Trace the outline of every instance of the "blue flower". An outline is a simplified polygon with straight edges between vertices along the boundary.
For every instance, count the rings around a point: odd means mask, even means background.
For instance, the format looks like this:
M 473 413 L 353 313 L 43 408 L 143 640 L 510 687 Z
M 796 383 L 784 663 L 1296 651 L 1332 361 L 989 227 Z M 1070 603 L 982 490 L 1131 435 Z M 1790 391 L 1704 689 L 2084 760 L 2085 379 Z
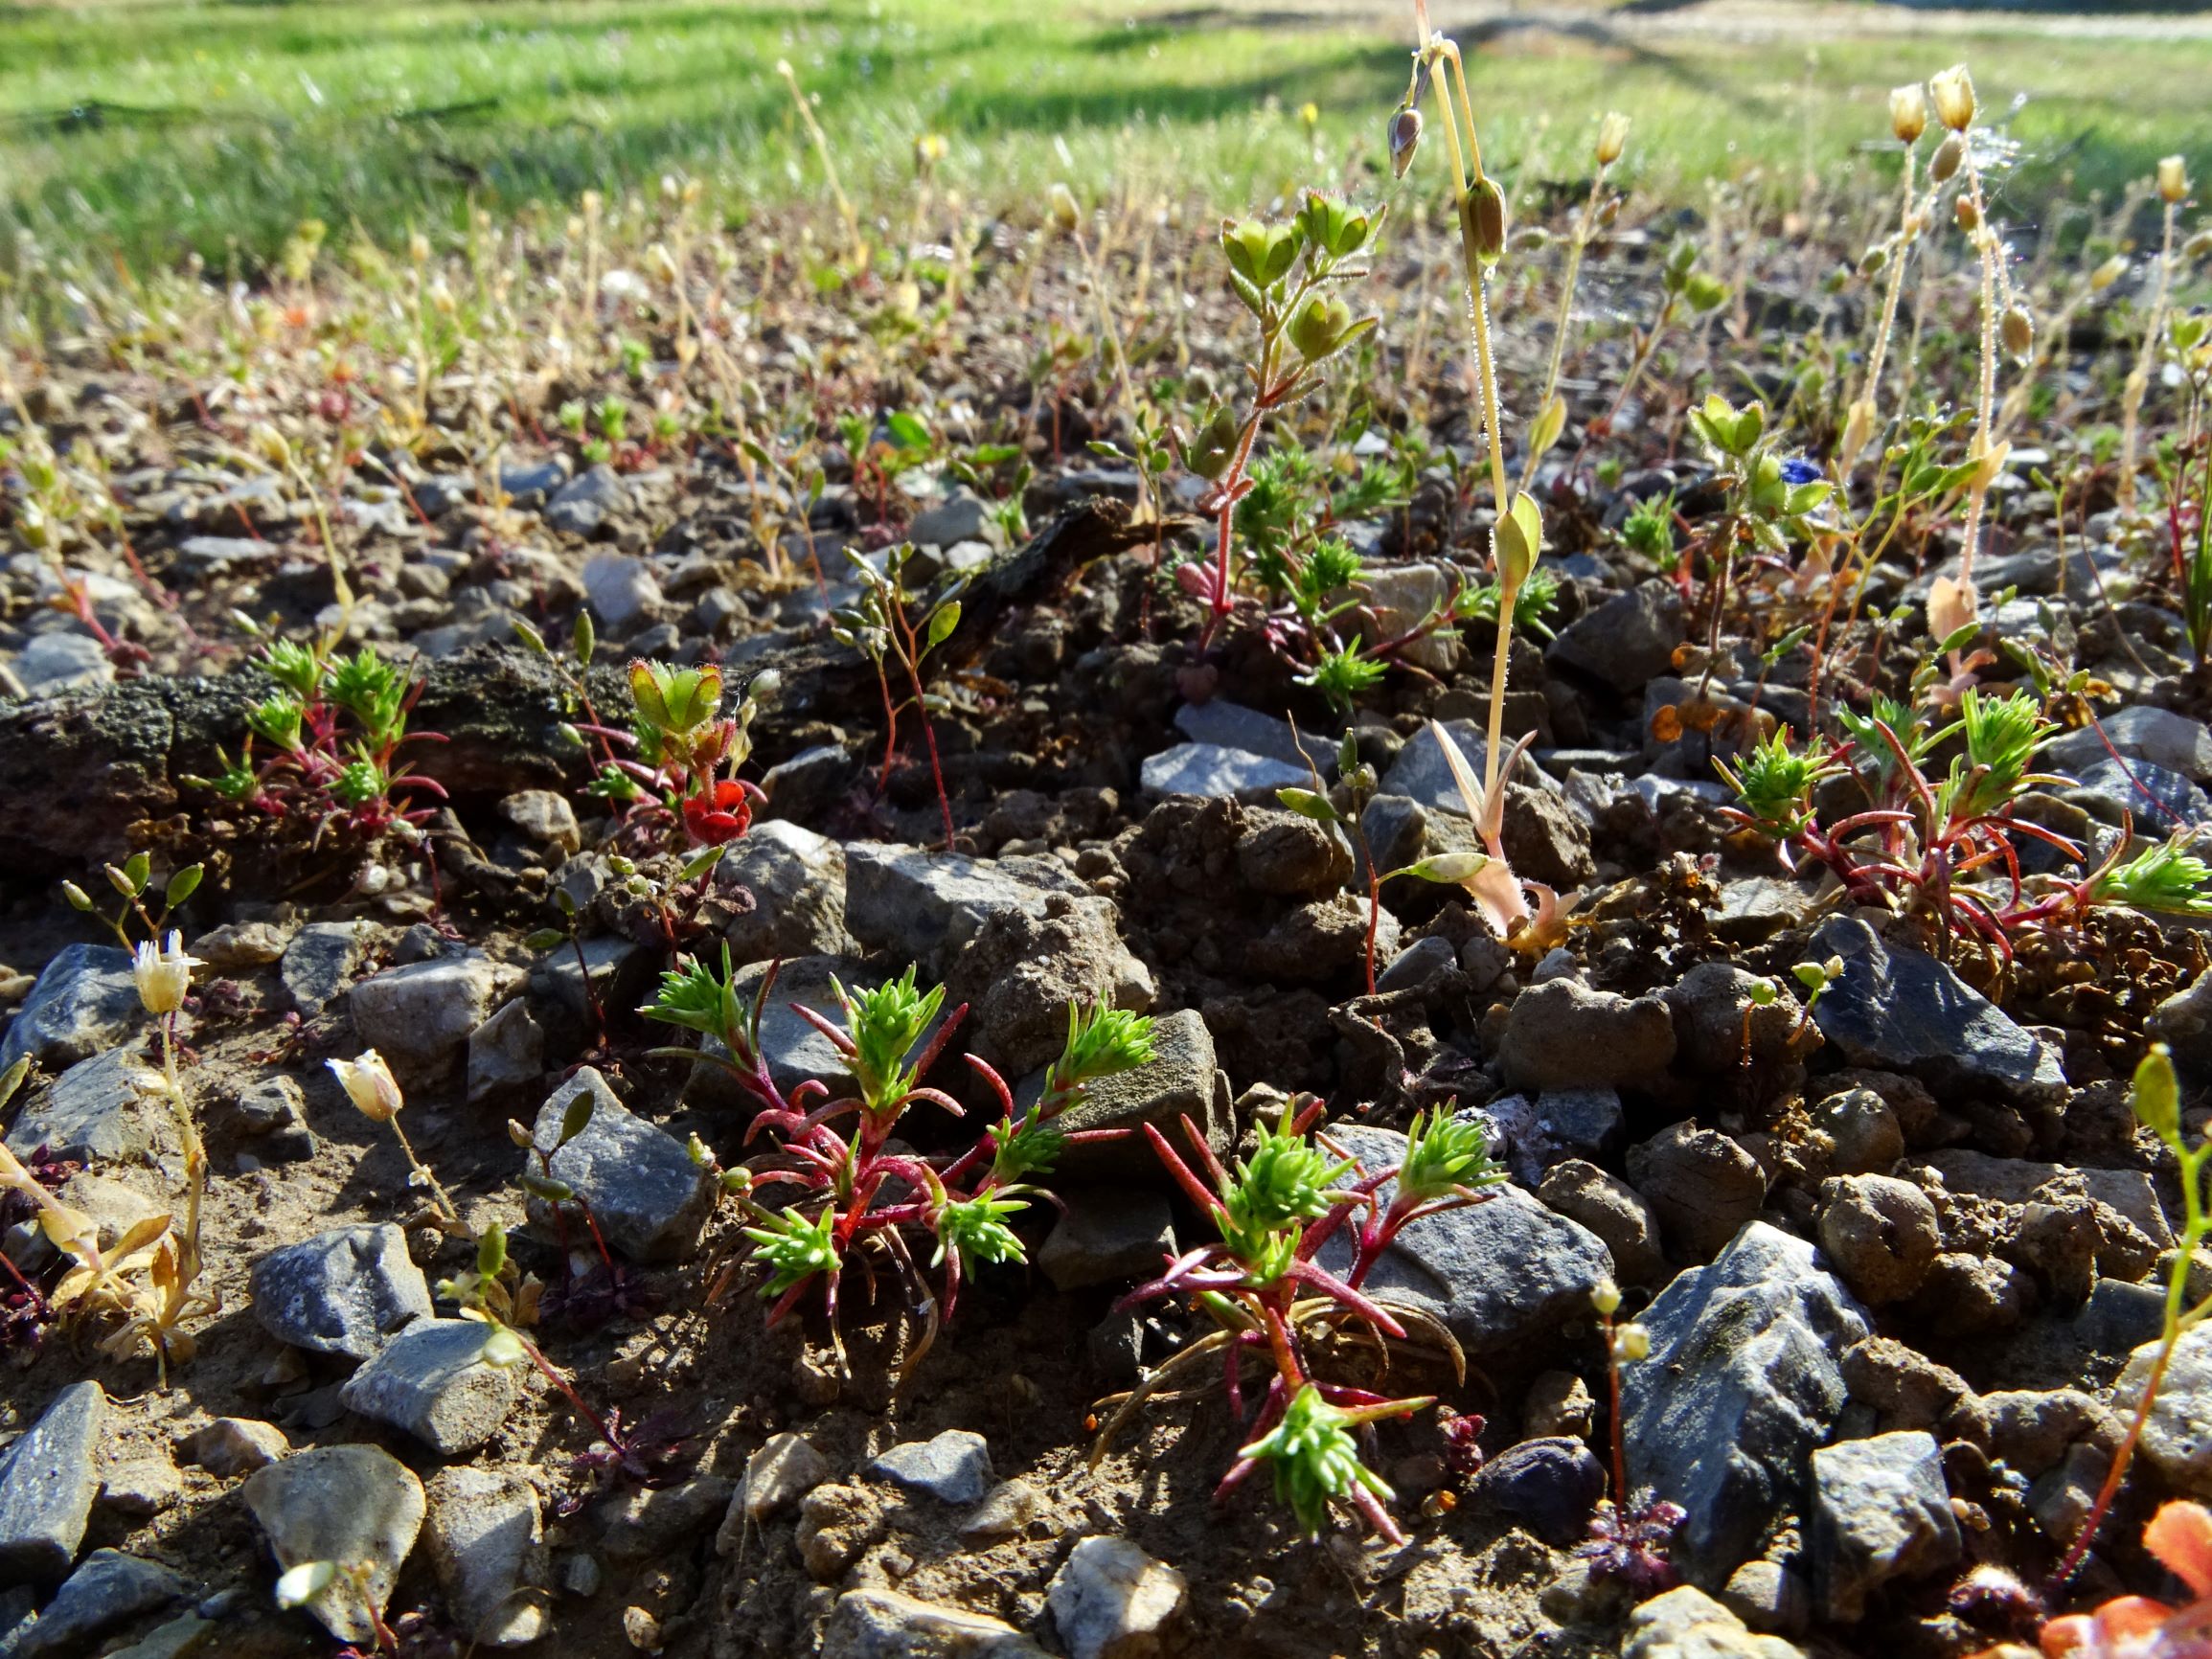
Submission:
M 1781 466 L 1781 476 L 1784 482 L 1793 487 L 1818 482 L 1822 475 L 1818 466 L 1802 458 L 1792 458 L 1784 461 Z

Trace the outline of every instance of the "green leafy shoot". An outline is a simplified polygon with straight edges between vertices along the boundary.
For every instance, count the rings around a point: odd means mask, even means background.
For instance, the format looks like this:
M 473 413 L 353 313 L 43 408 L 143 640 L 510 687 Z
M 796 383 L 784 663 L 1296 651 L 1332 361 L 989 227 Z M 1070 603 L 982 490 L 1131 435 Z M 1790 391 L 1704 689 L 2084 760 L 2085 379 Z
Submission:
M 1351 1429 L 1362 1420 L 1362 1415 L 1329 1404 L 1310 1381 L 1292 1398 L 1273 1430 L 1240 1450 L 1240 1459 L 1270 1466 L 1276 1496 L 1288 1506 L 1308 1538 L 1317 1537 L 1329 1525 L 1329 1506 L 1333 1500 L 1350 1500 L 1359 1489 L 1380 1503 L 1394 1496 L 1386 1482 L 1362 1463 Z
M 726 1043 L 742 1023 L 743 1014 L 734 989 L 729 947 L 724 943 L 719 976 L 700 959 L 680 956 L 674 968 L 665 970 L 653 1000 L 639 1011 L 648 1018 L 721 1038 Z
M 910 1053 L 937 1016 L 945 996 L 941 987 L 917 989 L 915 968 L 910 965 L 903 975 L 880 987 L 854 993 L 832 981 L 846 1018 L 847 1034 L 853 1044 L 852 1069 L 864 1104 L 872 1115 L 897 1107 L 912 1092 L 918 1078 L 907 1062 Z
M 1546 640 L 1555 637 L 1547 619 L 1557 603 L 1562 580 L 1553 569 L 1539 565 L 1526 577 L 1515 598 L 1513 622 L 1516 630 L 1531 630 Z M 1470 587 L 1462 605 L 1463 620 L 1497 623 L 1501 587 L 1494 580 Z
M 2188 849 L 2193 843 L 2178 835 L 2099 875 L 2092 884 L 2091 897 L 2095 901 L 2125 906 L 2138 911 L 2196 916 L 2212 916 L 2212 866 Z
M 2053 729 L 2034 697 L 2023 691 L 1994 698 L 1970 689 L 1961 699 L 1959 726 L 1964 736 L 1965 755 L 1955 760 L 1946 785 L 1953 817 L 1968 820 L 1994 813 L 2008 806 L 2034 778 L 2029 771 L 2035 754 Z
M 1812 797 L 1818 784 L 1842 769 L 1833 761 L 1811 752 L 1791 750 L 1786 733 L 1779 731 L 1738 758 L 1734 767 L 1716 758 L 1715 767 L 1737 794 L 1742 812 L 1755 830 L 1774 840 L 1784 840 L 1798 833 L 1815 820 Z
M 764 1224 L 742 1229 L 756 1244 L 755 1258 L 770 1269 L 761 1292 L 764 1299 L 778 1297 L 820 1274 L 832 1273 L 838 1265 L 838 1255 L 832 1233 L 835 1217 L 834 1206 L 826 1206 L 818 1219 L 810 1222 L 794 1209 L 779 1212 Z
M 1361 636 L 1355 635 L 1348 645 L 1322 653 L 1310 671 L 1298 677 L 1298 683 L 1315 688 L 1340 714 L 1350 715 L 1358 696 L 1381 680 L 1387 671 L 1385 663 L 1361 655 Z
M 932 1219 L 938 1245 L 930 1266 L 942 1265 L 948 1254 L 958 1258 L 964 1270 L 976 1261 L 994 1263 L 1026 1260 L 1019 1240 L 1005 1221 L 1027 1207 L 1023 1200 L 987 1193 L 970 1199 L 945 1203 L 936 1211 Z
M 1450 1196 L 1473 1196 L 1472 1188 L 1503 1181 L 1505 1172 L 1491 1162 L 1486 1127 L 1478 1121 L 1454 1118 L 1440 1105 L 1430 1114 L 1417 1115 L 1409 1129 L 1407 1150 L 1397 1178 L 1401 1197 L 1417 1203 Z

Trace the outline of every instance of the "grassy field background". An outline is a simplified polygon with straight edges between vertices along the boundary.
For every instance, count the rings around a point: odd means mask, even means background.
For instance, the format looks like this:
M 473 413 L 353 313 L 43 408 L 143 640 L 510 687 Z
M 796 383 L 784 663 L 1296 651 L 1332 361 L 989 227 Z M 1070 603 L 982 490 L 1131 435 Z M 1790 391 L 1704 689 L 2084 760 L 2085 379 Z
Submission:
M 565 210 L 584 189 L 648 189 L 672 170 L 701 177 L 729 216 L 822 194 L 823 180 L 774 65 L 787 57 L 814 98 L 847 187 L 866 211 L 888 211 L 910 188 L 914 138 L 934 131 L 949 143 L 940 179 L 991 208 L 1015 204 L 1062 178 L 1089 196 L 1127 189 L 1232 207 L 1378 157 L 1382 119 L 1403 88 L 1411 6 L 1065 0 L 513 0 L 490 4 L 328 0 L 102 0 L 0 10 L 0 258 L 167 263 L 192 253 L 252 272 L 305 217 L 326 220 L 335 243 L 362 230 L 388 246 L 413 229 L 451 236 L 473 203 L 500 216 L 541 203 Z M 1888 9 L 1737 4 L 1725 10 L 1440 11 L 1471 49 L 1487 140 L 1510 177 L 1578 177 L 1594 116 L 1615 106 L 1636 117 L 1629 177 L 1640 190 L 1695 201 L 1706 176 L 1757 174 L 1780 192 L 1876 164 L 1886 87 L 1963 59 L 2024 149 L 2009 189 L 2018 198 L 2118 186 L 2177 148 L 2212 169 L 2212 33 L 2188 21 L 1903 13 Z

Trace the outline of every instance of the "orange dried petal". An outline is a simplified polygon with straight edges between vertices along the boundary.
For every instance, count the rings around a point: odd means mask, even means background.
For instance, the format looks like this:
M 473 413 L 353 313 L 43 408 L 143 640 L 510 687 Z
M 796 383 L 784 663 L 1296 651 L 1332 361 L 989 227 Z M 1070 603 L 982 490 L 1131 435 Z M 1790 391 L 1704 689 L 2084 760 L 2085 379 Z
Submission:
M 2162 1506 L 2144 1531 L 2144 1545 L 2170 1570 L 2182 1579 L 2198 1597 L 2212 1597 L 2212 1511 L 2190 1501 L 2171 1501 Z

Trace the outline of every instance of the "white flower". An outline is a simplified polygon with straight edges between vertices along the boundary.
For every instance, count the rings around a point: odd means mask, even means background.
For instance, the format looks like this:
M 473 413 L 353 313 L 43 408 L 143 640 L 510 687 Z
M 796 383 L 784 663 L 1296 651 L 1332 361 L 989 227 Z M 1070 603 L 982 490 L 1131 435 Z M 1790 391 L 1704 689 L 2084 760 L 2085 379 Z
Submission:
M 353 1061 L 334 1059 L 326 1061 L 356 1108 L 374 1122 L 390 1122 L 403 1106 L 402 1095 L 386 1063 L 376 1050 L 370 1048 Z
M 179 932 L 171 931 L 159 950 L 150 940 L 136 946 L 133 965 L 134 980 L 143 1004 L 148 1012 L 159 1015 L 176 1011 L 182 1006 L 189 989 L 192 969 L 206 964 L 184 953 Z

